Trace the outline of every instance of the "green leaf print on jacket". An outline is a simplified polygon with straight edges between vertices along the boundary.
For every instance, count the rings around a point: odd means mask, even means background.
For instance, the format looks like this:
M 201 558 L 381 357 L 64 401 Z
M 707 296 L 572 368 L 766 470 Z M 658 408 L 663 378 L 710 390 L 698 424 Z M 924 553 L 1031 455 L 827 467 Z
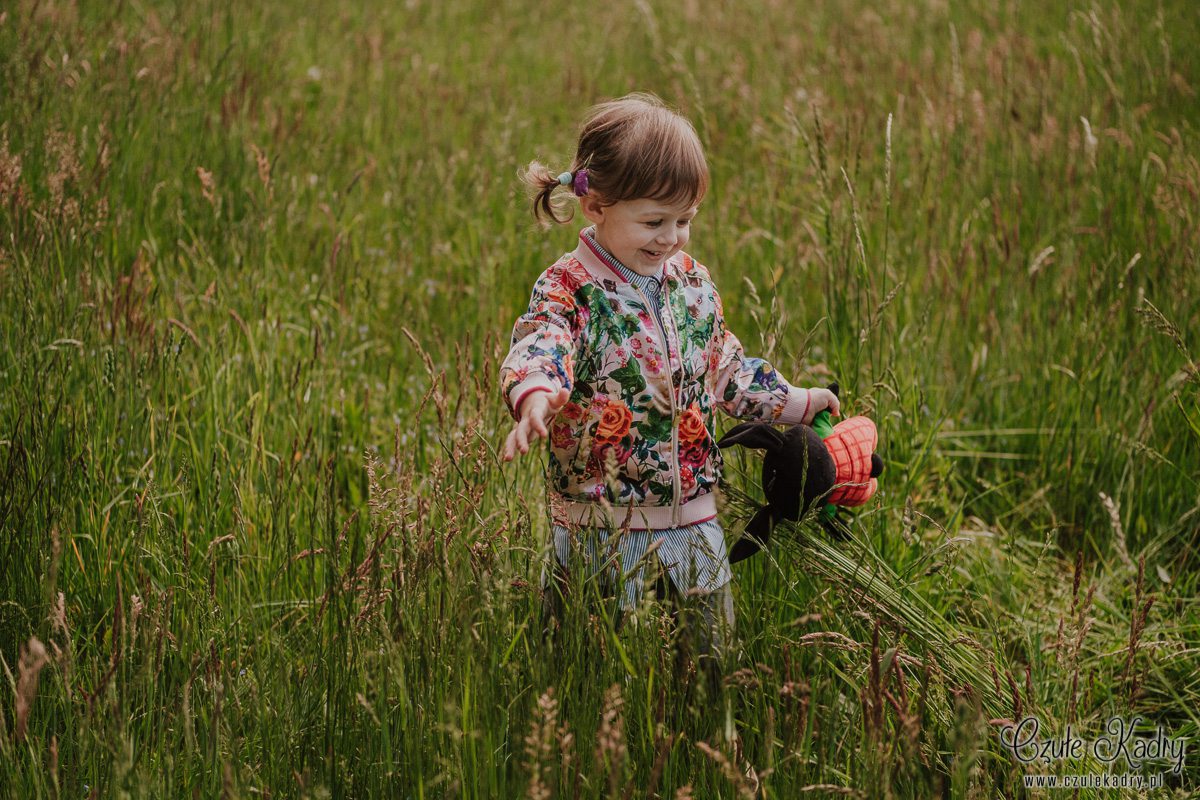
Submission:
M 636 424 L 637 432 L 645 439 L 652 441 L 664 441 L 670 438 L 672 434 L 672 416 L 659 413 L 654 407 L 647 407 L 645 419 Z
M 621 341 L 627 340 L 642 331 L 642 325 L 637 315 L 627 314 L 621 318 Z
M 713 337 L 714 318 L 704 316 L 700 304 L 688 305 L 683 292 L 677 292 L 671 296 L 673 317 L 676 323 L 681 339 L 695 347 L 705 348 Z
M 610 372 L 611 377 L 617 381 L 621 388 L 623 399 L 630 404 L 634 404 L 634 398 L 646 389 L 646 382 L 636 364 L 634 359 L 631 359 L 623 365 Z

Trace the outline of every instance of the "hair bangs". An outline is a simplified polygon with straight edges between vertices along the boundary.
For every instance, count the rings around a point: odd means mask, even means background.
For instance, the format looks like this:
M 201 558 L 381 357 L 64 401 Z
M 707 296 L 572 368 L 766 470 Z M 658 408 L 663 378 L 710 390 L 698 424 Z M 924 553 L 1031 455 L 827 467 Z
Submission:
M 672 160 L 656 172 L 654 184 L 647 186 L 640 196 L 672 206 L 682 206 L 693 207 L 699 204 L 707 192 L 709 176 L 703 162 L 696 164 L 681 160 Z
M 694 130 L 688 121 L 664 107 L 654 107 L 651 111 L 636 118 L 622 141 L 624 177 L 618 199 L 625 200 L 646 198 L 670 204 L 696 205 L 707 192 L 709 173 L 703 149 Z

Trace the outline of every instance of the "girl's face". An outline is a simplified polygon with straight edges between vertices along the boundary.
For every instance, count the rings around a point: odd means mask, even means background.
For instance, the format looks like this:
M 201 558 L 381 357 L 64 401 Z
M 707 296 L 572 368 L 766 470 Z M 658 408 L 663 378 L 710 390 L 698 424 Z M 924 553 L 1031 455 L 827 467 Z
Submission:
M 601 206 L 597 197 L 592 193 L 580 199 L 583 214 L 595 225 L 597 241 L 626 267 L 642 275 L 657 275 L 665 261 L 684 248 L 689 239 L 691 222 L 697 212 L 695 205 L 670 204 L 652 199 L 621 201 L 609 206 Z

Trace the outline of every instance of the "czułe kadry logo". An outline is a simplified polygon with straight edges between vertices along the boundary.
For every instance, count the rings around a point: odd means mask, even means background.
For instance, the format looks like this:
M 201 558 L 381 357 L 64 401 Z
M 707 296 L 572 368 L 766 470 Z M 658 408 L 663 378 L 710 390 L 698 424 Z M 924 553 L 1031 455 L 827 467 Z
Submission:
M 1170 764 L 1174 774 L 1179 775 L 1184 765 L 1187 737 L 1172 737 L 1167 735 L 1161 725 L 1156 726 L 1153 735 L 1138 735 L 1137 728 L 1144 718 L 1137 716 L 1129 720 L 1119 717 L 1112 717 L 1107 720 L 1102 735 L 1091 740 L 1078 737 L 1069 724 L 1061 737 L 1040 738 L 1041 728 L 1040 721 L 1035 717 L 1027 717 L 1015 724 L 1005 726 L 1000 732 L 1000 743 L 1012 752 L 1015 758 L 1023 764 L 1031 764 L 1039 761 L 1048 765 L 1058 761 L 1081 759 L 1089 755 L 1106 764 L 1112 764 L 1123 759 L 1130 769 L 1137 771 L 1147 762 L 1165 762 Z

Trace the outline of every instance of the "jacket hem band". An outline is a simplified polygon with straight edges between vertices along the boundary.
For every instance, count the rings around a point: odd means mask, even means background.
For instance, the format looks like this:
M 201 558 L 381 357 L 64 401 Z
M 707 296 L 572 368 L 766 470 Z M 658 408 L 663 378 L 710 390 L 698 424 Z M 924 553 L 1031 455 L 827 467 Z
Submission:
M 606 517 L 606 507 L 598 502 L 582 502 L 563 499 L 558 504 L 561 513 L 555 516 L 554 523 L 565 526 L 570 524 L 597 527 L 623 528 L 628 517 L 630 530 L 658 530 L 691 525 L 711 520 L 717 516 L 717 504 L 715 492 L 709 492 L 679 506 L 678 511 L 679 517 L 677 522 L 672 519 L 673 506 L 633 506 L 611 505 L 608 512 L 612 516 Z

